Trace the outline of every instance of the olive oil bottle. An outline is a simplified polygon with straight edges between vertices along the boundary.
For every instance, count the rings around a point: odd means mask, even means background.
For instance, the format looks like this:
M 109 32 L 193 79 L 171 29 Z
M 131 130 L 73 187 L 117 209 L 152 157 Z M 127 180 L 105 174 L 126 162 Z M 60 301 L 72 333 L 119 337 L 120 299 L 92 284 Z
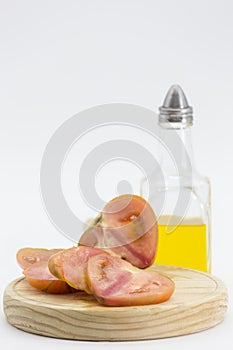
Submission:
M 141 195 L 148 200 L 158 217 L 159 239 L 155 263 L 184 267 L 203 271 L 207 272 L 211 272 L 211 214 L 210 183 L 208 178 L 199 174 L 195 167 L 193 156 L 191 131 L 193 123 L 193 109 L 189 106 L 185 94 L 179 85 L 173 85 L 168 92 L 164 101 L 163 106 L 159 108 L 159 116 L 158 121 L 160 148 L 160 158 L 158 162 L 160 169 L 154 169 L 149 182 L 145 178 L 142 182 L 141 189 Z M 160 176 L 162 170 L 163 178 Z M 148 190 L 148 183 L 150 183 L 150 187 Z

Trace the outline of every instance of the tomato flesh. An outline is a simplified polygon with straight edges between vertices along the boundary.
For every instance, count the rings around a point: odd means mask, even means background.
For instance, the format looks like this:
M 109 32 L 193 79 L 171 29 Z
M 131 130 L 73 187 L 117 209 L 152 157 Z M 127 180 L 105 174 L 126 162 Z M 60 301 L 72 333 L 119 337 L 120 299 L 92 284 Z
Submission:
M 144 268 L 149 266 L 153 263 L 155 259 L 158 240 L 158 229 L 156 216 L 148 203 L 141 197 L 134 195 L 123 195 L 118 197 L 117 197 L 107 203 L 96 225 L 86 230 L 79 240 L 79 245 L 83 245 L 109 249 L 120 257 L 128 261 L 135 266 L 140 268 Z
M 88 260 L 91 256 L 94 256 L 99 254 L 103 254 L 102 250 L 90 247 L 78 246 L 79 247 L 74 247 L 70 248 L 56 254 L 51 257 L 48 264 L 50 272 L 56 277 L 65 281 L 74 288 L 78 289 L 83 290 L 90 294 L 90 290 L 86 282 L 86 268 Z
M 87 282 L 91 291 L 99 302 L 104 305 L 113 306 L 126 306 L 154 304 L 163 302 L 169 299 L 174 291 L 174 283 L 168 278 L 156 272 L 141 270 L 133 266 L 129 263 L 119 258 L 104 254 L 92 257 L 88 260 L 87 269 Z
M 50 257 L 60 251 L 62 251 L 62 249 L 49 249 L 51 250 L 40 248 L 21 248 L 17 253 L 16 258 L 19 265 L 24 269 L 25 269 L 31 266 L 36 263 L 43 261 L 48 261 Z
M 49 249 L 51 250 L 40 248 L 23 248 L 18 251 L 16 256 L 18 264 L 23 268 L 23 272 L 27 281 L 33 287 L 41 291 L 54 294 L 63 294 L 68 293 L 76 291 L 70 287 L 66 282 L 58 280 L 56 277 L 51 274 L 48 268 L 48 261 L 50 257 L 59 252 L 63 249 Z
M 69 293 L 74 291 L 66 282 L 59 280 L 54 276 L 51 274 L 48 268 L 48 264 L 47 261 L 42 261 L 37 263 L 36 263 L 29 267 L 24 270 L 24 274 L 26 279 L 31 286 L 41 291 L 53 294 L 64 294 Z

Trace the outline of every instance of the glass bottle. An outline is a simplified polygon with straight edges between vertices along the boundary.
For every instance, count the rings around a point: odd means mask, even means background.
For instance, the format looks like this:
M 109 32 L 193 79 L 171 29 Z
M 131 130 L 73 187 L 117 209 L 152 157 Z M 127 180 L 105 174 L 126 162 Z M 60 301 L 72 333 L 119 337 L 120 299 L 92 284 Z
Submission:
M 143 179 L 141 187 L 141 195 L 148 200 L 158 217 L 159 236 L 158 245 L 155 263 L 177 266 L 200 270 L 207 272 L 211 272 L 211 214 L 210 183 L 208 178 L 199 174 L 196 170 L 193 157 L 191 131 L 193 123 L 193 109 L 189 106 L 184 93 L 180 86 L 174 84 L 169 90 L 164 101 L 163 106 L 159 108 L 159 118 L 158 122 L 160 149 L 159 169 L 154 169 L 150 179 Z M 162 171 L 163 177 L 159 175 Z

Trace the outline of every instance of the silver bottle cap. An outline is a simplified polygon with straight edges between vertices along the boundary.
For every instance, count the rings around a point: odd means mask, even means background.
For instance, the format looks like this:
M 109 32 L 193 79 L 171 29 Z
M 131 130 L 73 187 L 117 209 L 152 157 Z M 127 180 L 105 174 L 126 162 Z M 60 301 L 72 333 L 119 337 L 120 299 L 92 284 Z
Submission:
M 166 96 L 164 101 L 163 106 L 159 107 L 159 124 L 165 127 L 169 127 L 169 123 L 180 123 L 184 126 L 193 125 L 193 110 L 191 106 L 189 106 L 187 99 L 182 89 L 179 85 L 172 85 L 169 90 Z

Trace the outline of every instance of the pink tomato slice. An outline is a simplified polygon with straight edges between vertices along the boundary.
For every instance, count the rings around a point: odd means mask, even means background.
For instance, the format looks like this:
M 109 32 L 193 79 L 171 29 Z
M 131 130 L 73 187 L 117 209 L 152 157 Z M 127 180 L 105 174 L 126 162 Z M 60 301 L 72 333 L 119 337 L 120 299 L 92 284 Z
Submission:
M 63 294 L 70 293 L 76 291 L 78 291 L 72 288 L 64 281 L 59 280 L 54 276 L 51 274 L 48 268 L 48 264 L 47 261 L 41 261 L 32 265 L 24 270 L 24 274 L 26 279 L 31 286 L 41 291 L 53 294 Z
M 90 247 L 81 246 L 75 247 L 70 248 L 56 254 L 51 257 L 48 264 L 50 272 L 59 279 L 63 280 L 67 283 L 74 288 L 78 289 L 83 290 L 90 294 L 91 293 L 88 287 L 86 280 L 86 270 L 88 259 L 92 256 L 100 254 L 104 254 L 102 250 Z
M 141 270 L 133 266 L 129 263 L 119 258 L 104 254 L 91 257 L 88 261 L 87 268 L 87 281 L 89 288 L 99 303 L 109 306 L 126 306 L 154 304 L 164 302 L 170 298 L 174 290 L 174 284 L 172 280 L 156 272 Z
M 36 263 L 43 261 L 48 261 L 50 257 L 60 251 L 62 251 L 62 249 L 53 249 L 33 248 L 21 248 L 17 253 L 16 257 L 17 261 L 21 268 L 25 269 L 31 266 Z

